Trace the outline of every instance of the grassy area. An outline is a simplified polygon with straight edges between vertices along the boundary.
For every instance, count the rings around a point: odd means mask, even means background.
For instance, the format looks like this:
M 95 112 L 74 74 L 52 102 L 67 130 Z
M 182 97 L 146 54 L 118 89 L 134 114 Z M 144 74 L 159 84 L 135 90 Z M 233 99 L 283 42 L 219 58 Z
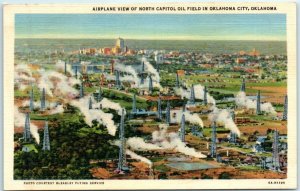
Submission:
M 169 168 L 166 166 L 162 164 L 161 165 L 155 166 L 154 165 L 154 169 L 161 172 L 165 172 L 169 171 Z
M 157 162 L 163 160 L 164 160 L 165 157 L 160 156 L 158 157 L 154 157 L 150 159 L 152 162 Z
M 249 165 L 245 166 L 239 166 L 238 168 L 242 170 L 246 170 L 249 171 L 247 170 L 252 171 L 261 170 L 261 167 L 257 166 L 252 166 Z
M 203 128 L 203 135 L 207 137 L 210 137 L 211 135 L 211 133 L 212 129 L 210 128 Z M 219 128 L 216 128 L 217 133 L 224 133 L 228 132 L 229 134 L 229 130 L 228 129 L 217 127 Z

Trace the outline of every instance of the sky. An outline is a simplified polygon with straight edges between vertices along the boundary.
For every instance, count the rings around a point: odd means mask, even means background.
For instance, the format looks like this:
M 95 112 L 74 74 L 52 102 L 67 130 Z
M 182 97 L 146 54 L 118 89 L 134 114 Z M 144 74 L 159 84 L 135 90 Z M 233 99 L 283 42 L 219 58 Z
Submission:
M 263 40 L 286 41 L 286 16 L 283 14 L 234 14 L 184 14 L 179 15 L 167 14 L 74 14 L 16 14 L 15 23 L 15 28 L 16 38 L 71 38 L 108 39 L 120 37 L 127 39 L 143 39 L 172 40 Z

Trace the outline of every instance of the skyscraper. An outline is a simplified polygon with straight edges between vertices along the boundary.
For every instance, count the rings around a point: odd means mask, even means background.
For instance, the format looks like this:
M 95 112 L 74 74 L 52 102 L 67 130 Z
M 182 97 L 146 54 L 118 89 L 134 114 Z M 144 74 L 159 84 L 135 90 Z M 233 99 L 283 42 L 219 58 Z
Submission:
M 116 41 L 116 47 L 121 49 L 122 53 L 125 49 L 125 46 L 124 39 L 123 39 L 119 37 Z

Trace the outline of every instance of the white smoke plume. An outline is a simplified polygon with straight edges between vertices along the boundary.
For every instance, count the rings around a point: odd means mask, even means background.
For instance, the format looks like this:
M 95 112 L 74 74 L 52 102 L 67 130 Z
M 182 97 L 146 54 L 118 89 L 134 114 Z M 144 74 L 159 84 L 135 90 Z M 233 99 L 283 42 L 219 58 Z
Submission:
M 126 154 L 130 156 L 130 157 L 134 159 L 139 160 L 149 165 L 149 168 L 153 167 L 152 166 L 152 162 L 148 159 L 135 153 L 132 151 L 127 149 L 126 152 Z
M 203 100 L 204 96 L 204 87 L 202 85 L 198 84 L 196 85 L 194 85 L 195 98 L 198 99 L 199 99 Z M 190 99 L 191 92 L 189 91 L 191 90 L 186 90 L 182 88 L 177 88 L 175 91 L 176 94 L 182 96 L 180 97 Z M 216 104 L 215 100 L 207 91 L 207 102 L 214 105 Z
M 138 75 L 134 68 L 131 66 L 127 66 L 119 63 L 115 65 L 115 69 L 119 71 L 124 72 L 130 75 L 120 76 L 120 80 L 123 81 L 133 81 L 137 87 L 139 80 Z
M 75 84 L 80 82 L 80 81 L 73 78 L 69 78 L 62 74 L 58 72 L 54 71 L 41 71 L 41 77 L 38 82 L 38 86 L 41 91 L 44 87 L 45 88 L 46 94 L 52 97 L 54 93 L 57 96 L 62 96 L 70 98 L 74 98 L 78 95 L 78 91 L 75 88 L 71 87 Z
M 113 119 L 112 121 L 113 116 L 112 114 L 103 112 L 102 110 L 96 109 L 89 109 L 89 101 L 90 97 L 88 96 L 86 96 L 78 100 L 75 100 L 71 101 L 71 105 L 72 105 L 80 109 L 81 113 L 85 116 L 85 122 L 90 126 L 92 125 L 92 121 L 95 120 L 107 127 L 108 131 L 109 134 L 114 136 L 116 132 L 117 128 L 116 124 L 115 126 Z
M 238 93 L 235 99 L 235 102 L 237 106 L 246 107 L 248 109 L 256 109 L 257 107 L 257 100 L 254 100 L 247 97 L 245 92 L 238 92 Z M 264 112 L 276 115 L 277 113 L 274 108 L 270 102 L 265 102 L 267 103 L 261 103 L 261 111 L 265 111 Z
M 230 130 L 231 132 L 236 133 L 239 137 L 240 135 L 240 131 L 234 122 L 232 118 L 231 114 L 228 110 L 224 109 L 218 109 L 217 107 L 213 107 L 213 112 L 209 114 L 209 118 L 212 122 L 214 121 L 218 123 L 224 124 L 224 126 L 225 128 Z
M 150 77 L 148 75 L 148 77 L 144 79 L 144 83 L 142 85 L 139 80 L 139 88 L 149 88 Z M 156 88 L 162 89 L 162 87 L 158 81 L 152 79 L 152 83 L 153 87 L 158 87 Z
M 25 128 L 25 124 L 26 116 L 24 113 L 19 112 L 18 107 L 16 106 L 14 106 L 14 126 L 18 127 L 22 127 Z M 40 139 L 38 131 L 38 127 L 32 123 L 30 123 L 30 131 L 35 140 L 36 140 L 37 144 L 41 143 L 40 142 Z
M 162 148 L 158 146 L 151 143 L 146 143 L 143 138 L 137 137 L 133 137 L 129 138 L 126 142 L 133 150 L 158 150 L 162 149 Z
M 98 106 L 98 109 L 101 104 L 102 108 L 107 108 L 112 109 L 117 111 L 119 115 L 122 115 L 122 108 L 119 103 L 114 102 L 109 100 L 110 99 L 104 98 L 98 103 L 93 103 L 93 107 L 95 106 L 96 109 Z
M 141 138 L 133 137 L 128 139 L 127 144 L 128 146 L 134 150 L 150 150 L 169 149 L 173 149 L 181 153 L 198 158 L 205 158 L 207 157 L 200 152 L 197 152 L 194 148 L 190 148 L 186 146 L 186 144 L 182 142 L 178 136 L 178 134 L 173 132 L 171 133 L 167 133 L 167 130 L 168 126 L 166 125 L 161 124 L 160 126 L 160 130 L 158 131 L 154 131 L 152 134 L 152 142 L 154 143 L 147 143 Z
M 171 110 L 171 122 L 174 123 L 179 123 L 181 122 L 182 114 L 186 115 L 185 116 L 185 120 L 190 123 L 193 124 L 199 125 L 199 126 L 203 127 L 203 122 L 201 118 L 200 118 L 198 114 L 194 114 L 190 113 L 191 112 L 187 110 L 184 112 L 181 111 L 183 110 Z M 174 116 L 176 117 L 173 117 Z
M 49 112 L 50 115 L 59 113 L 63 113 L 64 111 L 63 105 L 59 105 L 53 109 Z
M 160 82 L 160 76 L 156 69 L 149 63 L 145 57 L 142 58 L 142 62 L 144 62 L 145 67 L 145 71 L 150 72 L 148 73 L 152 74 L 152 78 L 154 87 L 159 87 L 159 88 L 161 87 Z M 150 84 L 148 83 L 150 82 L 146 83 L 146 84 Z
M 14 74 L 14 78 L 15 86 L 16 86 L 21 90 L 25 90 L 28 86 L 30 84 L 35 82 L 36 81 L 35 78 L 32 77 L 32 73 L 28 65 L 24 64 L 20 64 L 15 66 Z

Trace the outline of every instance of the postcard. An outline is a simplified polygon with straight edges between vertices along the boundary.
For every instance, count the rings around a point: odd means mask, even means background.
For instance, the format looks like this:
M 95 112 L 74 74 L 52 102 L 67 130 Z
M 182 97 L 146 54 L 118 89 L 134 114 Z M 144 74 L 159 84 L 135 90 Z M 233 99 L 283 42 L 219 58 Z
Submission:
M 75 190 L 174 189 L 281 189 L 296 188 L 297 182 L 296 68 L 296 5 L 292 3 L 164 3 L 158 4 L 51 4 L 4 5 L 4 188 L 8 190 Z

